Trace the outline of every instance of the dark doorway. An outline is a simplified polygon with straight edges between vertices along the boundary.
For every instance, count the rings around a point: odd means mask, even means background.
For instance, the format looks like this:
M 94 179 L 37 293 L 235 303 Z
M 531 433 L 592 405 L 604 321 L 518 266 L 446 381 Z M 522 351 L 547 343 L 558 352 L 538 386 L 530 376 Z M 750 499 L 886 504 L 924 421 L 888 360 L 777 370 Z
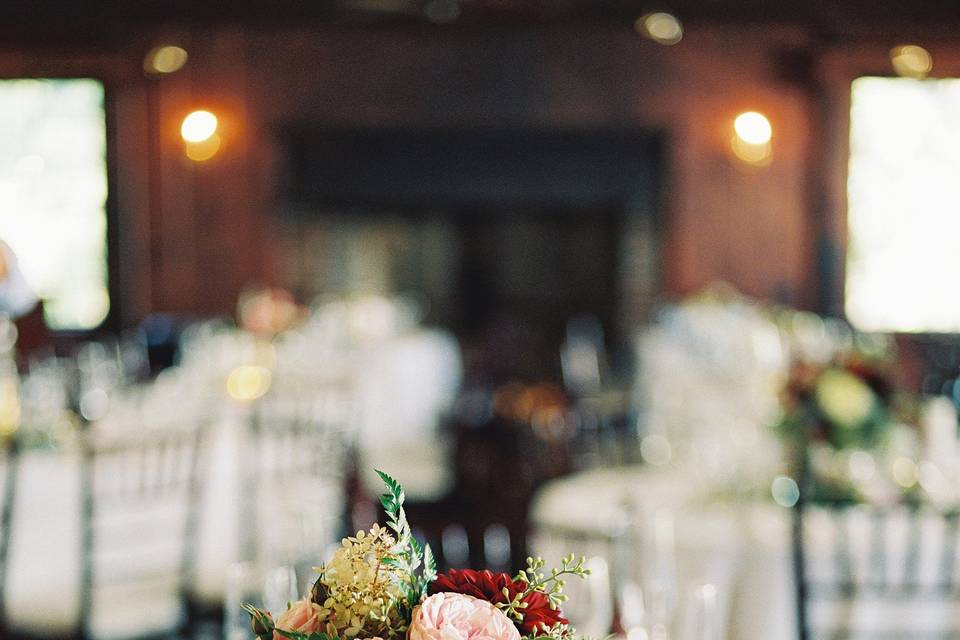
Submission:
M 660 146 L 657 136 L 638 131 L 519 131 L 487 130 L 429 131 L 333 131 L 291 131 L 286 137 L 290 181 L 285 188 L 282 224 L 288 228 L 293 285 L 299 294 L 374 286 L 381 293 L 413 293 L 427 305 L 429 321 L 452 329 L 461 340 L 469 373 L 480 372 L 491 379 L 556 379 L 559 374 L 559 349 L 568 320 L 584 313 L 596 318 L 614 342 L 627 337 L 616 334 L 631 286 L 624 279 L 655 276 L 630 272 L 639 261 L 626 253 L 657 242 L 631 242 L 631 233 L 654 234 L 658 199 Z M 381 276 L 346 274 L 350 263 L 380 264 Z

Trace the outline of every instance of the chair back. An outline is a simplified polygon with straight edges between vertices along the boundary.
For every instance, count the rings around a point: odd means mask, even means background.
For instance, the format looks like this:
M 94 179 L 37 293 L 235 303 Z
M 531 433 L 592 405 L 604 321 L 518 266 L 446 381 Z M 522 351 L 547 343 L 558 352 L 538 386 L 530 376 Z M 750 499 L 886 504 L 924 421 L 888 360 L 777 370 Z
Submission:
M 8 622 L 6 614 L 6 583 L 9 552 L 13 526 L 12 517 L 16 495 L 18 473 L 19 443 L 16 438 L 10 438 L 0 446 L 0 474 L 3 484 L 0 490 L 0 548 L 0 637 L 5 637 L 8 626 Z
M 266 397 L 251 409 L 243 475 L 245 501 L 240 526 L 243 558 L 273 565 L 315 564 L 342 533 L 347 507 L 346 495 L 349 440 L 341 411 L 330 411 L 329 398 L 319 393 L 314 395 L 285 394 Z
M 953 626 L 960 589 L 957 577 L 957 544 L 960 533 L 960 512 L 915 506 L 879 507 L 860 505 L 812 505 L 801 501 L 794 512 L 794 560 L 800 639 L 827 638 L 955 637 L 960 628 Z
M 83 441 L 82 488 L 82 528 L 81 636 L 85 638 L 121 637 L 128 638 L 153 637 L 187 629 L 189 624 L 189 587 L 191 583 L 200 491 L 201 445 L 205 428 L 189 429 L 157 428 L 120 441 L 100 442 L 91 431 Z

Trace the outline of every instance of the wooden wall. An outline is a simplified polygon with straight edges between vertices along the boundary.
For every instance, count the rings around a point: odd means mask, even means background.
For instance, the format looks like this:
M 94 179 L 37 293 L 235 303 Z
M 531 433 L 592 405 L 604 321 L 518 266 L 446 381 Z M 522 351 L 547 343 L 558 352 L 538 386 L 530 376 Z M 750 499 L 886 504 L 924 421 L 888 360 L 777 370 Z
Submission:
M 749 294 L 810 307 L 815 291 L 809 212 L 811 196 L 810 161 L 820 146 L 811 133 L 817 108 L 804 84 L 791 81 L 785 54 L 806 47 L 803 34 L 787 29 L 690 27 L 680 45 L 666 48 L 643 40 L 627 27 L 502 28 L 497 30 L 417 28 L 286 28 L 214 27 L 131 35 L 120 43 L 79 55 L 76 50 L 5 48 L 0 42 L 0 76 L 91 75 L 105 78 L 110 94 L 117 273 L 125 324 L 156 310 L 200 314 L 229 312 L 245 284 L 277 278 L 278 249 L 272 222 L 282 170 L 275 134 L 285 125 L 403 126 L 486 125 L 650 128 L 667 136 L 660 265 L 666 295 L 686 294 L 720 278 Z M 734 116 L 746 108 L 764 111 L 774 124 L 774 160 L 766 169 L 748 169 L 732 161 L 726 149 Z M 186 160 L 178 134 L 180 119 L 194 108 L 212 108 L 221 118 L 223 147 L 215 159 L 199 165 Z M 161 42 L 176 42 L 190 51 L 190 61 L 181 72 L 162 78 L 146 78 L 141 70 L 143 52 Z

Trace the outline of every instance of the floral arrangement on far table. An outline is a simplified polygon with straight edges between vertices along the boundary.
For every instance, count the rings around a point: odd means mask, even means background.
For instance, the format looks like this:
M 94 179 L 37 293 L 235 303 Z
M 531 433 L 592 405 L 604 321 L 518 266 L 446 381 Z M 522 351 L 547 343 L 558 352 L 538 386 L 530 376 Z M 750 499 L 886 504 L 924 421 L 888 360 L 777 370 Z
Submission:
M 261 640 L 392 640 L 400 638 L 415 640 L 573 640 L 575 632 L 559 608 L 566 598 L 562 593 L 566 576 L 585 577 L 590 571 L 584 567 L 584 558 L 564 557 L 561 567 L 545 573 L 542 558 L 528 558 L 527 567 L 516 575 L 461 569 L 438 575 L 430 545 L 421 546 L 412 534 L 403 507 L 405 493 L 398 482 L 382 471 L 376 471 L 389 490 L 380 499 L 387 516 L 386 528 L 375 523 L 371 529 L 343 539 L 329 563 L 316 569 L 319 575 L 307 597 L 292 603 L 275 620 L 270 613 L 249 605 L 243 607 L 250 615 L 254 633 Z
M 874 447 L 881 443 L 889 428 L 896 420 L 898 409 L 894 402 L 894 387 L 881 362 L 857 355 L 849 355 L 822 366 L 798 360 L 791 368 L 789 378 L 781 395 L 782 417 L 776 429 L 786 438 L 825 442 L 837 449 L 856 447 Z
M 781 394 L 781 418 L 774 428 L 790 450 L 795 473 L 800 473 L 800 464 L 805 463 L 809 497 L 814 502 L 889 502 L 914 499 L 915 486 L 905 484 L 896 478 L 896 461 L 915 456 L 919 446 L 916 402 L 907 395 L 897 390 L 885 360 L 853 351 L 824 364 L 816 364 L 800 361 L 794 363 Z

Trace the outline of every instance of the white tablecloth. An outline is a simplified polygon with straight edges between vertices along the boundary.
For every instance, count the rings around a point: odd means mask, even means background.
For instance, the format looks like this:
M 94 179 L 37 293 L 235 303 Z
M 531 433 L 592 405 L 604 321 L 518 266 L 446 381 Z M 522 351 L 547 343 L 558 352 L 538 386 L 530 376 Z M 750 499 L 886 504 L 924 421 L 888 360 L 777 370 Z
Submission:
M 675 619 L 683 618 L 684 599 L 695 586 L 708 583 L 717 587 L 720 623 L 725 638 L 733 640 L 792 640 L 796 634 L 790 551 L 790 512 L 772 504 L 708 504 L 698 498 L 697 491 L 682 479 L 652 472 L 650 468 L 595 469 L 550 483 L 540 491 L 532 507 L 532 522 L 540 532 L 534 536 L 532 552 L 554 562 L 565 553 L 606 556 L 611 574 L 627 573 L 626 563 L 607 545 L 591 540 L 589 536 L 622 533 L 631 521 L 649 523 L 667 512 L 672 523 L 675 566 L 675 590 L 680 601 L 674 603 Z M 609 630 L 588 628 L 592 622 L 577 620 L 573 609 L 570 620 L 583 632 L 604 634 Z M 639 573 L 651 573 L 651 553 L 635 547 L 626 553 L 646 556 L 646 569 L 641 567 Z M 645 576 L 622 576 L 645 583 Z M 571 592 L 572 602 L 580 594 Z M 570 583 L 575 590 L 583 588 Z
M 603 558 L 598 568 L 609 573 L 614 584 L 627 578 L 647 587 L 665 559 L 674 567 L 674 625 L 681 628 L 692 588 L 709 582 L 717 589 L 718 626 L 729 640 L 794 640 L 797 632 L 791 537 L 792 511 L 769 502 L 738 502 L 710 500 L 685 477 L 651 468 L 596 469 L 553 482 L 542 488 L 533 505 L 532 520 L 539 533 L 534 536 L 532 552 L 554 562 L 567 553 Z M 906 508 L 887 509 L 880 521 L 869 507 L 856 507 L 837 513 L 811 507 L 805 521 L 808 574 L 818 584 L 835 584 L 838 578 L 835 554 L 841 543 L 848 550 L 852 580 L 859 584 L 877 583 L 919 585 L 921 597 L 899 601 L 863 593 L 848 601 L 815 600 L 808 611 L 815 628 L 851 628 L 865 634 L 880 631 L 890 638 L 945 637 L 942 630 L 949 629 L 954 637 L 960 636 L 960 604 L 947 597 L 929 597 L 942 584 L 945 540 L 950 531 L 944 518 L 933 510 L 921 512 L 918 518 Z M 600 637 L 609 631 L 609 620 L 597 619 L 598 599 L 594 596 L 586 607 L 577 604 L 586 589 L 571 580 L 570 619 L 583 632 Z M 670 523 L 666 555 L 651 542 L 659 522 Z M 953 547 L 953 581 L 960 572 L 957 547 Z M 882 555 L 876 556 L 877 526 L 882 526 Z M 909 578 L 905 574 L 915 551 L 916 571 Z M 841 527 L 847 542 L 838 543 Z M 650 609 L 650 593 L 643 594 Z M 885 559 L 878 568 L 876 557 Z

